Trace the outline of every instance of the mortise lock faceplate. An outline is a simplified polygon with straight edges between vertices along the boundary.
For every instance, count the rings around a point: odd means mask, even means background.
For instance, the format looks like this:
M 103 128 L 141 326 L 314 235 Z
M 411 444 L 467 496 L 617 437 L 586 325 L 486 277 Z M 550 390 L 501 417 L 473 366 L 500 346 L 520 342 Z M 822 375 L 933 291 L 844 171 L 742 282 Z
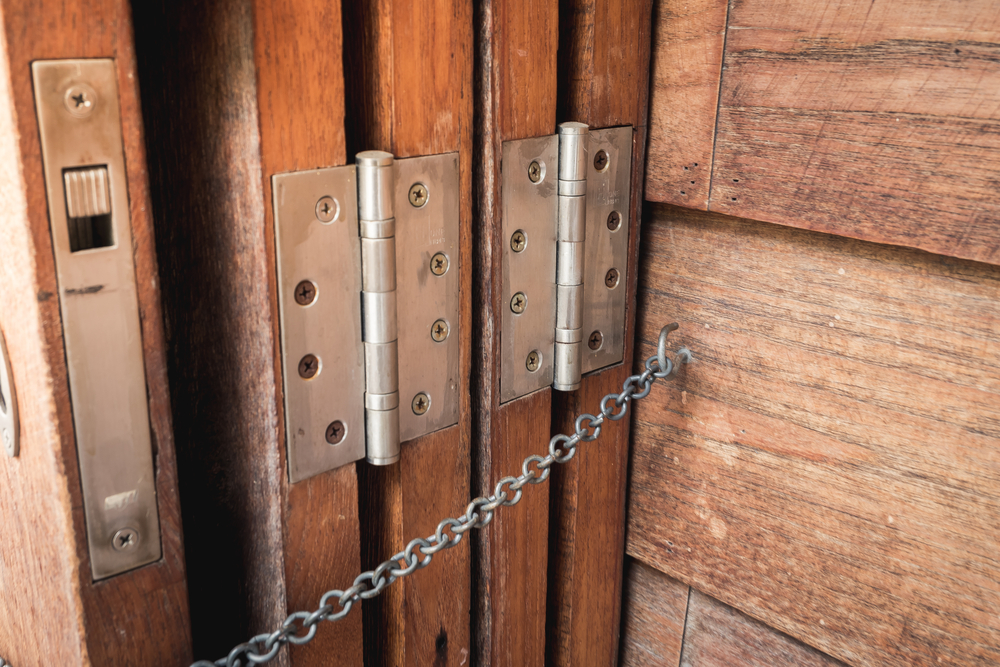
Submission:
M 273 181 L 279 302 L 289 475 L 293 483 L 362 458 L 384 466 L 400 459 L 400 443 L 458 422 L 459 329 L 459 170 L 457 153 L 395 160 L 389 152 L 369 151 L 358 154 L 356 165 L 275 175 Z
M 505 142 L 502 148 L 503 309 L 501 351 L 501 401 L 508 401 L 547 386 L 566 392 L 579 388 L 583 374 L 623 361 L 629 226 L 629 194 L 633 132 L 631 126 L 591 131 L 584 123 L 562 123 L 557 135 Z

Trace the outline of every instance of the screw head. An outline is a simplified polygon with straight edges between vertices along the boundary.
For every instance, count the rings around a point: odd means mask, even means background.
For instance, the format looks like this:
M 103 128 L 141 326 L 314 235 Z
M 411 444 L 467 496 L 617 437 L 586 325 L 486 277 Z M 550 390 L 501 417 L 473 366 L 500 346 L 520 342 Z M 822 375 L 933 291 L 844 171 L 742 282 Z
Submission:
M 325 432 L 325 438 L 328 443 L 332 445 L 336 445 L 343 441 L 347 430 L 342 421 L 336 420 L 329 424 Z
M 318 220 L 324 223 L 329 223 L 336 219 L 339 214 L 339 204 L 332 196 L 323 196 L 317 203 L 315 209 L 315 214 Z
M 428 191 L 425 185 L 420 183 L 414 183 L 411 187 L 408 194 L 409 203 L 414 207 L 419 208 L 425 205 L 428 199 Z
M 601 349 L 603 342 L 603 335 L 601 331 L 597 330 L 592 332 L 588 340 L 588 345 L 590 349 L 595 351 Z
M 618 270 L 614 268 L 608 270 L 605 277 L 605 284 L 607 288 L 612 289 L 618 285 L 620 276 Z
M 515 314 L 519 314 L 523 313 L 526 307 L 526 295 L 522 292 L 517 292 L 512 298 L 510 304 L 511 309 Z
M 315 300 L 317 292 L 315 284 L 308 280 L 304 280 L 299 282 L 294 291 L 294 297 L 297 304 L 305 306 L 310 304 Z
M 532 161 L 529 165 L 528 170 L 528 174 L 529 180 L 533 183 L 537 183 L 541 180 L 541 176 L 542 172 L 540 164 L 536 161 Z
M 514 252 L 519 253 L 523 251 L 526 246 L 526 234 L 521 230 L 517 230 L 512 235 L 510 243 L 511 248 Z
M 595 169 L 599 171 L 603 171 L 608 165 L 609 159 L 607 153 L 603 150 L 599 150 L 594 159 L 594 165 Z
M 446 254 L 438 252 L 431 258 L 430 267 L 432 273 L 437 276 L 443 276 L 448 271 L 449 265 L 449 260 Z
M 139 539 L 139 533 L 134 529 L 126 527 L 119 530 L 115 533 L 112 539 L 112 546 L 115 551 L 125 551 L 133 549 L 138 545 Z
M 449 324 L 443 319 L 438 319 L 432 324 L 431 331 L 431 337 L 436 342 L 443 342 L 448 338 L 450 331 Z
M 537 371 L 540 366 L 541 358 L 540 353 L 536 350 L 532 350 L 528 355 L 526 359 L 526 367 L 529 372 L 533 372 Z
M 303 356 L 298 365 L 298 372 L 300 376 L 305 379 L 311 379 L 316 376 L 319 371 L 320 365 L 319 359 L 314 354 L 308 354 Z
M 617 211 L 612 211 L 609 215 L 607 219 L 607 226 L 608 230 L 612 231 L 616 231 L 620 228 L 621 224 L 621 214 Z
M 411 406 L 413 413 L 419 416 L 424 414 L 428 411 L 430 403 L 430 398 L 426 393 L 422 392 L 415 395 L 411 403 Z
M 64 94 L 64 103 L 68 111 L 74 116 L 82 118 L 90 115 L 96 106 L 97 100 L 96 92 L 87 84 L 79 83 L 69 87 Z

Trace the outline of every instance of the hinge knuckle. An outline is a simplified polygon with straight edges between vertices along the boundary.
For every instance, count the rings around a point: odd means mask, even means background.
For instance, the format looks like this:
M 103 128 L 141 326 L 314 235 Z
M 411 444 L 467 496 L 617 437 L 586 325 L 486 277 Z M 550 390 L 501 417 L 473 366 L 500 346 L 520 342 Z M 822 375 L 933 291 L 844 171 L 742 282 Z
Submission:
M 393 211 L 394 187 L 393 155 L 380 151 L 367 151 L 357 155 L 359 229 L 362 255 L 362 314 L 365 355 L 366 395 L 365 404 L 366 422 L 367 458 L 372 464 L 385 465 L 397 461 L 400 454 L 398 395 L 398 329 L 397 322 L 395 225 Z

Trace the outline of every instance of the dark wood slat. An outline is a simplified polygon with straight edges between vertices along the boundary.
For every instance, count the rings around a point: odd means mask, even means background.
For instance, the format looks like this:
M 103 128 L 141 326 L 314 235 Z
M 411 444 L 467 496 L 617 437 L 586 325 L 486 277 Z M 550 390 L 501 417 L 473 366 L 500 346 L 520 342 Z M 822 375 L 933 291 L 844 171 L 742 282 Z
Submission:
M 675 345 L 688 344 L 696 359 L 672 386 L 659 387 L 636 407 L 628 547 L 629 554 L 847 663 L 894 665 L 984 664 L 1000 660 L 1000 563 L 995 556 L 1000 512 L 1000 469 L 997 462 L 1000 374 L 993 350 L 1000 346 L 1000 272 L 989 265 L 676 208 L 656 207 L 645 228 L 640 297 L 642 353 L 649 354 L 662 320 L 682 321 Z
M 351 153 L 371 149 L 385 150 L 404 158 L 458 151 L 461 173 L 459 269 L 461 273 L 460 337 L 462 386 L 459 424 L 403 444 L 400 462 L 386 469 L 364 469 L 360 478 L 364 531 L 364 566 L 373 568 L 414 538 L 432 535 L 441 519 L 463 512 L 470 498 L 471 395 L 467 388 L 471 362 L 472 256 L 471 223 L 473 60 L 472 4 L 463 0 L 434 1 L 370 0 L 345 4 L 344 14 L 347 62 L 349 148 Z M 395 589 L 365 605 L 366 664 L 379 665 L 467 664 L 472 650 L 470 632 L 471 578 L 470 549 L 464 545 L 435 556 L 433 566 L 395 585 Z M 400 397 L 406 410 L 411 397 Z
M 500 406 L 499 393 L 501 294 L 502 211 L 501 206 L 501 142 L 555 133 L 556 126 L 558 25 L 558 5 L 556 1 L 503 0 L 478 6 L 474 24 L 478 34 L 476 60 L 476 103 L 481 111 L 476 129 L 473 159 L 474 169 L 475 262 L 472 279 L 479 306 L 473 312 L 473 345 L 472 392 L 476 397 L 472 465 L 474 493 L 489 495 L 502 476 L 519 473 L 524 457 L 547 450 L 551 419 L 551 392 L 548 388 Z M 545 656 L 545 605 L 549 490 L 544 486 L 529 488 L 517 507 L 499 513 L 489 528 L 474 536 L 473 648 L 472 665 L 544 665 Z
M 621 649 L 619 663 L 625 667 L 675 667 L 679 666 L 686 624 L 689 595 L 693 593 L 687 585 L 673 579 L 634 559 L 626 559 L 625 567 Z M 691 663 L 700 667 L 702 663 Z
M 95 664 L 122 665 L 149 663 L 180 665 L 190 660 L 191 648 L 172 429 L 168 396 L 162 319 L 138 94 L 130 12 L 127 3 L 3 2 L 0 15 L 3 24 L 0 105 L 0 164 L 6 213 L 0 222 L 4 235 L 0 319 L 8 345 L 20 406 L 21 454 L 0 464 L 3 560 L 3 609 L 0 613 L 0 653 L 15 664 L 80 664 L 87 658 Z M 92 582 L 65 362 L 52 247 L 30 68 L 35 59 L 116 57 L 135 264 L 149 409 L 155 456 L 157 501 L 163 554 L 161 561 L 100 582 Z
M 651 99 L 651 116 L 649 125 L 648 168 L 645 175 L 646 199 L 706 210 L 708 206 L 719 94 L 728 7 L 726 0 L 665 0 L 658 3 L 654 22 Z
M 190 565 L 196 654 L 215 659 L 252 635 L 277 628 L 290 611 L 315 608 L 323 591 L 348 585 L 360 570 L 356 472 L 351 465 L 291 486 L 287 481 L 281 391 L 270 177 L 279 172 L 343 164 L 346 158 L 339 4 L 306 0 L 231 1 L 220 4 L 187 3 L 137 6 L 144 83 L 157 208 L 170 224 L 158 227 L 167 318 L 170 326 L 174 416 L 181 436 L 181 485 Z M 357 612 L 335 624 L 325 625 L 310 645 L 292 650 L 290 662 L 298 665 L 325 664 L 334 650 L 345 664 L 361 664 L 362 620 Z
M 550 523 L 554 534 L 549 559 L 548 660 L 549 664 L 612 664 L 617 656 L 624 547 L 625 505 L 629 435 L 627 420 L 604 427 L 598 447 L 584 447 L 577 458 L 553 472 Z M 632 190 L 629 194 L 630 238 L 627 272 L 628 306 L 624 323 L 626 344 L 623 363 L 585 378 L 580 390 L 571 394 L 556 393 L 553 408 L 553 432 L 573 433 L 575 417 L 582 412 L 596 413 L 602 396 L 621 389 L 622 382 L 632 371 L 639 222 L 641 214 L 648 89 L 652 3 L 647 0 L 634 0 L 625 3 L 597 2 L 563 3 L 560 72 L 560 121 L 577 120 L 598 128 L 629 124 L 634 127 Z

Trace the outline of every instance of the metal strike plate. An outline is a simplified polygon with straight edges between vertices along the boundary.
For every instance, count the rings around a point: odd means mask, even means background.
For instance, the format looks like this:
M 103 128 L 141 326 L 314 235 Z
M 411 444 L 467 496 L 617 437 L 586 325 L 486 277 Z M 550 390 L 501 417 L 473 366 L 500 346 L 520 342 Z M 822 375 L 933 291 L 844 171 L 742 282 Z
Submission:
M 286 435 L 290 482 L 294 483 L 365 457 L 365 420 L 364 403 L 365 372 L 361 325 L 361 261 L 355 168 L 350 166 L 276 175 L 272 177 L 273 190 Z
M 458 423 L 459 394 L 459 302 L 460 292 L 459 247 L 459 155 L 455 153 L 395 160 L 396 274 L 400 411 L 400 442 Z M 410 203 L 410 191 L 418 183 L 426 188 L 426 201 L 418 207 Z M 428 406 L 418 406 L 422 395 L 427 396 Z M 436 270 L 440 276 L 432 268 L 443 256 L 444 262 Z
M 137 296 L 116 69 L 112 59 L 37 61 L 32 67 L 67 364 L 92 574 L 97 580 L 158 560 L 161 554 L 142 343 Z M 71 198 L 81 194 L 93 197 L 94 205 L 79 207 L 67 198 L 67 186 Z M 82 172 L 90 190 L 74 185 L 76 172 Z
M 586 237 L 585 245 L 582 367 L 585 374 L 623 361 L 624 348 L 629 229 L 630 185 L 633 132 L 630 126 L 590 131 L 587 189 Z M 597 170 L 595 159 L 602 150 L 607 155 L 607 166 L 602 170 Z M 608 273 L 613 270 L 618 273 L 613 287 L 608 287 Z
M 0 439 L 2 439 L 4 450 L 9 457 L 16 457 L 19 453 L 19 423 L 17 397 L 5 341 L 2 331 L 0 331 Z
M 556 244 L 558 205 L 558 136 L 552 136 L 504 142 L 502 148 L 502 274 L 501 403 L 551 385 L 553 380 L 553 359 L 556 295 Z M 514 238 L 516 232 L 523 234 L 523 248 L 519 250 Z M 519 295 L 523 295 L 523 307 L 511 303 Z

